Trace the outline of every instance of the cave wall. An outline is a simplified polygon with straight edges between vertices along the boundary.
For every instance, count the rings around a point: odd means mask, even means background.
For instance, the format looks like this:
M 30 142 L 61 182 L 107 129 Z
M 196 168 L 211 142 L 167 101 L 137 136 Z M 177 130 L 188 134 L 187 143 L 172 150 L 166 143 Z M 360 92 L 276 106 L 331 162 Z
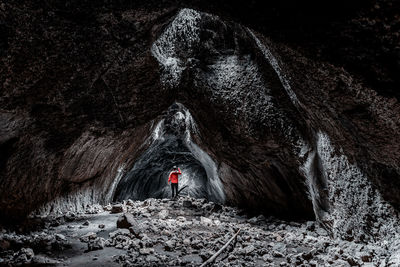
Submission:
M 247 15 L 255 10 L 246 6 L 241 16 L 219 4 L 209 5 L 192 0 L 187 3 L 140 1 L 133 5 L 126 2 L 46 1 L 39 5 L 28 1 L 10 1 L 0 5 L 1 59 L 0 138 L 0 214 L 20 218 L 39 207 L 45 213 L 73 208 L 84 208 L 86 203 L 110 201 L 113 191 L 122 176 L 118 170 L 123 166 L 130 169 L 136 160 L 148 147 L 161 113 L 177 100 L 190 110 L 200 132 L 193 136 L 193 142 L 217 164 L 217 175 L 223 184 L 227 202 L 242 207 L 251 212 L 264 212 L 290 218 L 316 218 L 338 236 L 353 238 L 373 229 L 392 231 L 381 218 L 394 225 L 400 201 L 397 191 L 400 185 L 399 108 L 396 87 L 397 81 L 391 72 L 396 66 L 376 55 L 387 55 L 386 50 L 397 51 L 389 43 L 395 40 L 396 23 L 389 22 L 393 14 L 384 12 L 390 18 L 385 20 L 376 5 L 387 7 L 392 1 L 375 1 L 371 8 L 370 3 L 351 6 L 347 14 L 313 18 L 322 23 L 310 24 L 311 19 L 301 23 L 280 23 L 295 13 L 307 15 L 306 8 L 282 12 L 293 3 L 286 1 L 270 10 L 269 25 L 276 19 L 273 27 L 268 27 Z M 369 23 L 364 37 L 368 47 L 357 57 L 357 32 L 361 30 L 357 23 L 372 16 L 380 18 L 376 23 Z M 371 59 L 383 64 L 382 74 L 375 65 L 373 76 L 364 69 Z M 376 32 L 389 36 L 381 43 L 372 46 L 369 41 Z M 341 34 L 329 26 L 331 22 L 354 39 L 344 42 Z M 201 10 L 214 9 L 221 17 L 191 9 L 180 9 L 181 6 L 197 7 Z M 312 33 L 319 33 L 326 26 L 328 38 L 312 37 Z M 393 25 L 381 33 L 382 20 Z M 327 40 L 340 39 L 337 47 Z M 357 206 L 360 212 L 352 213 L 352 206 Z M 380 52 L 369 58 L 374 50 Z
M 338 236 L 361 239 L 375 226 L 386 229 L 387 225 L 396 224 L 397 213 L 390 204 L 396 208 L 398 199 L 392 186 L 397 183 L 399 175 L 398 168 L 398 104 L 395 98 L 390 99 L 380 96 L 343 70 L 332 65 L 316 63 L 280 44 L 276 44 L 245 27 L 232 23 L 221 21 L 219 17 L 183 8 L 160 36 L 153 51 L 160 64 L 161 78 L 166 87 L 177 87 L 189 109 L 196 110 L 194 116 L 200 127 L 202 138 L 198 141 L 220 164 L 219 175 L 224 184 L 228 202 L 243 207 L 249 211 L 253 210 L 293 217 L 307 217 L 311 207 L 306 195 L 311 199 L 313 211 L 317 219 Z M 376 147 L 376 138 L 372 138 L 370 129 L 385 142 L 385 147 Z M 383 172 L 391 172 L 392 181 L 385 184 Z M 313 80 L 311 76 L 317 74 L 318 82 L 307 88 Z M 389 224 L 383 223 L 380 218 L 393 217 Z M 340 88 L 340 92 L 325 95 Z M 387 151 L 387 147 L 397 152 L 391 153 Z M 299 69 L 292 72 L 288 70 L 294 67 Z M 380 163 L 380 168 L 370 167 Z M 291 60 L 287 67 L 285 60 Z M 211 107 L 204 111 L 203 106 Z M 298 81 L 296 75 L 303 77 Z M 360 210 L 354 213 L 354 207 Z M 384 230 L 389 234 L 392 230 Z M 191 95 L 185 97 L 188 91 Z
M 0 68 L 1 92 L 1 171 L 1 218 L 21 218 L 50 201 L 78 193 L 65 205 L 59 200 L 59 205 L 83 208 L 85 201 L 78 205 L 73 204 L 77 198 L 93 201 L 104 200 L 109 186 L 116 176 L 118 168 L 125 164 L 128 168 L 146 145 L 145 141 L 153 125 L 153 119 L 172 102 L 173 98 L 161 89 L 157 63 L 151 56 L 146 36 L 154 24 L 149 17 L 141 22 L 141 13 L 129 13 L 123 18 L 115 19 L 112 13 L 99 13 L 96 22 L 80 16 L 71 16 L 68 10 L 56 5 L 36 5 L 30 2 L 16 3 L 8 2 L 2 4 L 1 18 L 9 34 L 7 38 L 7 50 L 2 51 Z M 129 46 L 122 45 L 123 27 L 132 30 L 138 40 Z M 46 210 L 57 210 L 57 207 L 42 207 Z M 150 97 L 165 101 L 147 101 Z M 153 14 L 152 19 L 157 19 L 161 13 Z

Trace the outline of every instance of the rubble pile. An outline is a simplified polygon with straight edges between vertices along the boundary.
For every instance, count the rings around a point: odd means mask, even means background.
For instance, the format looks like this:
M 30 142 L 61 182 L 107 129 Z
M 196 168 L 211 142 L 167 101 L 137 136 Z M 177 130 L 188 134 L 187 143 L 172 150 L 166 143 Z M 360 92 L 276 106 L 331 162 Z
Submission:
M 386 266 L 390 256 L 388 249 L 382 246 L 332 239 L 326 231 L 313 221 L 299 222 L 288 222 L 261 215 L 249 218 L 240 210 L 199 199 L 181 197 L 177 200 L 161 199 L 148 199 L 144 201 L 130 201 L 104 206 L 102 211 L 79 214 L 65 214 L 61 224 L 56 226 L 49 224 L 40 232 L 34 232 L 25 235 L 13 233 L 3 230 L 0 236 L 1 263 L 7 265 L 20 265 L 32 263 L 72 265 L 76 263 L 73 257 L 84 257 L 88 261 L 100 261 L 107 258 L 116 266 L 199 266 L 215 254 L 240 229 L 239 234 L 215 260 L 212 264 L 221 266 Z M 59 216 L 53 221 L 61 221 Z
M 119 219 L 125 223 L 122 228 L 110 234 L 110 239 L 106 241 L 106 246 L 114 246 L 128 251 L 115 259 L 124 266 L 157 266 L 161 265 L 174 266 L 198 266 L 221 248 L 235 233 L 239 229 L 241 230 L 237 240 L 228 246 L 227 251 L 218 257 L 215 264 L 219 266 L 319 266 L 323 265 L 348 266 L 378 266 L 385 263 L 387 251 L 381 247 L 340 240 L 332 240 L 326 231 L 312 221 L 302 223 L 281 221 L 275 218 L 266 218 L 262 215 L 251 218 L 241 215 L 237 209 L 216 204 L 197 199 L 182 198 L 176 201 L 149 199 L 143 202 L 134 202 Z
M 20 265 L 31 264 L 55 264 L 61 262 L 52 258 L 53 252 L 57 251 L 61 251 L 71 248 L 70 244 L 64 235 L 53 232 L 45 228 L 42 232 L 34 232 L 26 235 L 24 234 L 17 234 L 14 232 L 8 232 L 4 229 L 0 235 L 0 264 Z

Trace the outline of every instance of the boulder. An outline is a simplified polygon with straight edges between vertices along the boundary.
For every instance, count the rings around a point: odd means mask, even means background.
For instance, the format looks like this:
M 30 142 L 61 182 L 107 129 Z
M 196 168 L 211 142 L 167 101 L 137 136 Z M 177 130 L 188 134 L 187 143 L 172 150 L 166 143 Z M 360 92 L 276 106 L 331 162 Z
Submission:
M 142 255 L 147 255 L 152 254 L 154 253 L 154 249 L 152 248 L 143 248 L 139 250 L 139 253 Z
M 206 225 L 208 226 L 213 224 L 212 220 L 206 217 L 201 216 L 200 219 L 201 224 Z
M 76 218 L 76 214 L 74 212 L 68 211 L 70 212 L 67 212 L 64 216 L 65 221 L 70 222 L 74 221 Z
M 57 241 L 66 241 L 67 240 L 65 236 L 61 234 L 55 234 L 55 237 Z
M 129 229 L 129 232 L 133 234 L 137 237 L 142 233 L 142 229 L 141 225 L 137 222 L 133 215 L 129 213 L 125 213 L 119 217 L 117 221 L 117 228 L 128 229 Z
M 158 217 L 163 220 L 164 220 L 168 217 L 169 213 L 169 211 L 165 209 L 166 210 L 162 210 L 158 213 Z
M 253 223 L 257 223 L 258 220 L 257 217 L 253 217 L 249 219 L 248 218 L 247 222 L 255 224 Z
M 273 257 L 269 254 L 264 254 L 262 257 L 265 263 L 266 262 L 272 262 L 273 261 Z
M 250 254 L 254 252 L 255 248 L 253 245 L 248 245 L 250 246 L 246 246 L 245 249 L 244 247 L 246 254 Z
M 218 212 L 222 210 L 222 205 L 221 205 L 217 203 L 215 203 L 211 211 L 214 212 Z
M 105 245 L 105 239 L 101 237 L 98 237 L 92 240 L 89 240 L 88 244 L 88 248 L 87 251 L 91 251 L 103 249 Z
M 28 264 L 31 262 L 35 255 L 32 249 L 30 248 L 21 248 L 18 252 L 14 254 L 14 259 L 17 264 L 22 264 L 20 265 Z
M 117 204 L 113 205 L 111 209 L 111 213 L 119 213 L 123 212 L 123 205 L 121 204 Z
M 126 205 L 133 207 L 134 205 L 134 201 L 130 199 L 128 199 L 128 202 L 127 200 Z
M 182 206 L 183 204 L 183 207 L 187 208 L 191 208 L 193 205 L 191 201 L 189 200 L 184 200 Z
M 103 209 L 106 211 L 111 211 L 112 210 L 112 206 L 110 204 L 106 204 L 108 205 L 103 206 Z
M 307 231 L 314 231 L 315 229 L 315 222 L 313 221 L 307 221 L 306 226 Z
M 133 226 L 137 225 L 136 221 L 134 217 L 131 213 L 125 213 L 119 217 L 117 221 L 117 228 L 124 228 L 128 229 L 132 226 Z
M 94 240 L 97 236 L 97 234 L 93 232 L 88 232 L 88 233 L 80 237 L 80 241 L 86 243 L 90 241 L 90 240 Z
M 174 249 L 175 245 L 176 242 L 172 240 L 167 240 L 169 241 L 166 241 L 164 245 L 164 249 L 167 251 L 172 251 Z

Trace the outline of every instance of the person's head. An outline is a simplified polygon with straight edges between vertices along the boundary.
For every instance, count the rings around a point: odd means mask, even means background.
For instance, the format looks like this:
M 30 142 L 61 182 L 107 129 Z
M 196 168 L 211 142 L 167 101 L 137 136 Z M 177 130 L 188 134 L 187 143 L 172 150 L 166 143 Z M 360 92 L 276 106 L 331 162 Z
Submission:
M 177 166 L 173 166 L 173 170 L 177 170 Z

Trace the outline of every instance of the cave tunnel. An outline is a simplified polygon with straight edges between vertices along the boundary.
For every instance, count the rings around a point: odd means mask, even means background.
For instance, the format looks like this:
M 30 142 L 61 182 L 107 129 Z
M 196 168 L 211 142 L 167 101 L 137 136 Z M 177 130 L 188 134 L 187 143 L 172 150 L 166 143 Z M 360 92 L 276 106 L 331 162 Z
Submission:
M 118 183 L 113 199 L 115 201 L 121 201 L 129 199 L 136 200 L 144 200 L 148 198 L 167 198 L 171 197 L 171 191 L 167 181 L 170 172 L 175 165 L 181 169 L 182 174 L 179 178 L 179 189 L 182 189 L 179 195 L 185 195 L 197 198 L 204 198 L 211 201 L 218 202 L 224 202 L 224 196 L 222 186 L 216 174 L 216 169 L 215 164 L 210 157 L 195 144 L 192 142 L 191 133 L 196 131 L 196 126 L 189 111 L 182 104 L 175 102 L 167 111 L 163 119 L 161 119 L 154 129 L 150 146 L 137 160 L 134 164 L 131 170 L 126 173 Z
M 210 141 L 216 146 L 210 149 L 207 144 L 198 142 L 217 135 L 211 131 L 205 131 L 203 122 L 196 123 L 188 108 L 181 103 L 175 102 L 158 118 L 158 122 L 154 123 L 153 130 L 147 140 L 149 144 L 146 150 L 136 159 L 131 168 L 124 173 L 118 182 L 112 200 L 117 203 L 128 199 L 137 200 L 144 200 L 150 198 L 170 198 L 172 193 L 167 181 L 170 172 L 175 165 L 181 169 L 183 174 L 179 178 L 179 189 L 183 189 L 180 194 L 196 198 L 202 198 L 216 203 L 227 204 L 241 208 L 249 214 L 273 214 L 289 220 L 308 219 L 315 219 L 312 209 L 312 205 L 298 171 L 291 166 L 292 163 L 280 163 L 273 158 L 278 157 L 281 152 L 279 150 L 271 151 L 269 166 L 252 166 L 255 154 L 251 149 L 246 149 L 249 154 L 247 167 L 235 166 L 232 158 L 216 155 L 213 149 L 217 147 L 216 141 Z M 204 151 L 213 151 L 210 155 Z M 201 115 L 196 117 L 204 119 Z

